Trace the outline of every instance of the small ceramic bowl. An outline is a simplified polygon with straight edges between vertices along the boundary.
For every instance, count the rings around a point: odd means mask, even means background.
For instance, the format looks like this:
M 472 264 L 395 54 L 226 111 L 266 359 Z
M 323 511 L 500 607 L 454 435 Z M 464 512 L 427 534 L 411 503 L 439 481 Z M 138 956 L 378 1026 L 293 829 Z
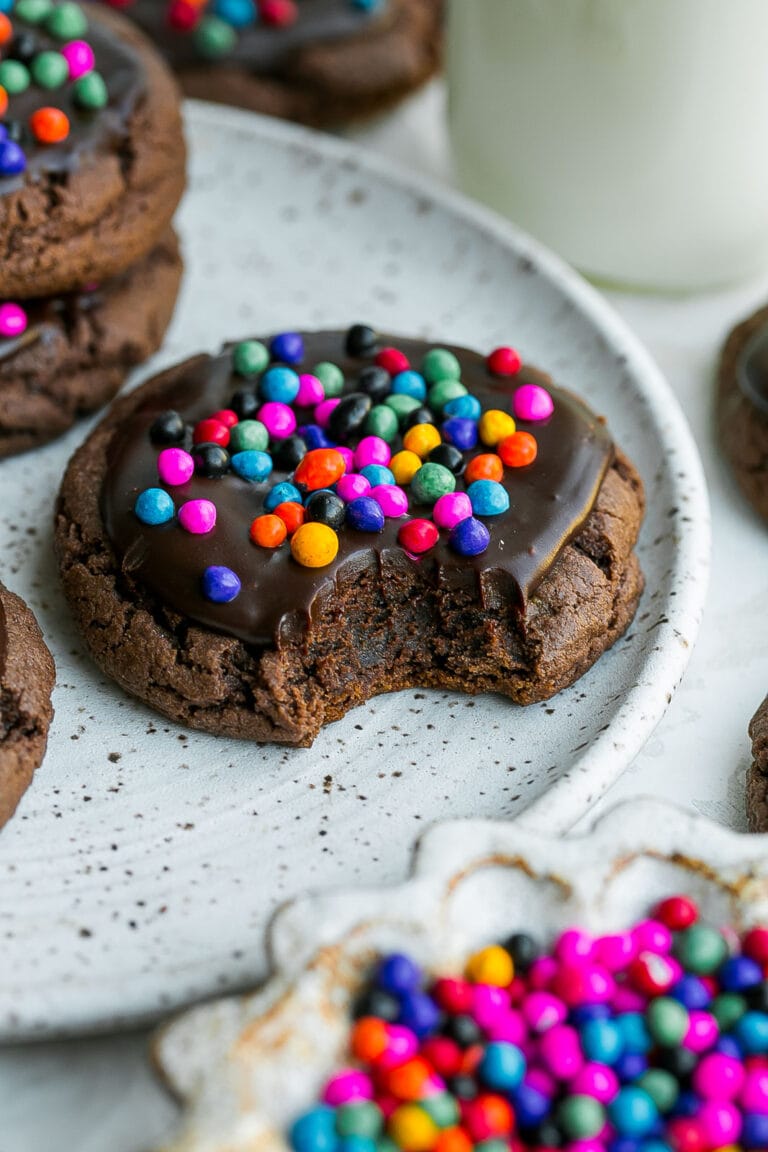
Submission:
M 419 843 L 411 879 L 399 887 L 343 891 L 296 900 L 278 913 L 269 935 L 273 977 L 253 994 L 223 999 L 187 1012 L 160 1033 L 153 1051 L 161 1074 L 185 1107 L 181 1133 L 163 1152 L 287 1152 L 286 1131 L 295 1117 L 314 1102 L 326 1078 L 346 1062 L 351 1004 L 376 953 L 405 949 L 426 967 L 458 974 L 471 951 L 523 929 L 546 941 L 574 923 L 597 932 L 629 926 L 663 896 L 684 891 L 699 901 L 705 919 L 742 928 L 768 920 L 768 838 L 734 833 L 690 813 L 653 801 L 634 801 L 611 810 L 587 836 L 553 839 L 507 824 L 482 821 L 456 821 L 434 826 Z

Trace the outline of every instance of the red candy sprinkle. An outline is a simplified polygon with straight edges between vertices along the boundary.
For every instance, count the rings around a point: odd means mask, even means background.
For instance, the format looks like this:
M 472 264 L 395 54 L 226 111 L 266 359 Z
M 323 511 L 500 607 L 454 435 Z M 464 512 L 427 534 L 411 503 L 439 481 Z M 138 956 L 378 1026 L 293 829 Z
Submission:
M 439 530 L 433 522 L 425 519 L 416 518 L 403 524 L 398 531 L 398 541 L 405 550 L 413 555 L 420 555 L 429 551 L 439 540 Z
M 292 536 L 305 521 L 305 511 L 303 505 L 293 501 L 286 501 L 277 505 L 274 509 L 274 513 L 284 522 L 289 536 Z
M 228 428 L 234 427 L 239 421 L 237 413 L 230 409 L 224 409 L 213 413 L 211 419 L 216 420 Z
M 265 24 L 278 27 L 285 27 L 295 23 L 298 18 L 298 8 L 295 0 L 261 0 L 259 12 L 262 20 Z
M 229 428 L 217 419 L 209 418 L 200 421 L 194 428 L 193 439 L 193 444 L 214 443 L 226 448 L 230 439 Z
M 35 111 L 30 117 L 29 124 L 32 132 L 36 139 L 41 143 L 49 144 L 58 143 L 66 139 L 69 133 L 70 125 L 69 120 L 65 113 L 59 109 L 52 107 L 44 107 Z
M 487 358 L 487 367 L 494 376 L 507 377 L 515 375 L 520 371 L 522 361 L 518 352 L 513 347 L 503 346 L 495 349 Z
M 392 347 L 386 347 L 379 350 L 375 358 L 376 365 L 386 370 L 390 375 L 394 376 L 409 369 L 410 363 L 406 355 L 401 351 Z
M 763 965 L 768 964 L 768 928 L 756 927 L 748 931 L 743 942 L 743 952 L 752 959 Z

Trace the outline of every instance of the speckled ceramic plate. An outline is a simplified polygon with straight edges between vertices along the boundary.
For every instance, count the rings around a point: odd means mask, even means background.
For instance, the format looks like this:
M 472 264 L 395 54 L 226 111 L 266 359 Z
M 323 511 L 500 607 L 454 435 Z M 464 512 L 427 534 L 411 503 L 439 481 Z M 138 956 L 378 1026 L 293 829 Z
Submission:
M 221 999 L 188 1012 L 160 1033 L 155 1048 L 156 1063 L 185 1110 L 178 1134 L 162 1147 L 164 1152 L 289 1152 L 285 1133 L 291 1122 L 315 1101 L 327 1077 L 347 1063 L 350 1006 L 376 953 L 405 950 L 430 970 L 460 974 L 465 958 L 476 948 L 526 929 L 545 942 L 576 923 L 597 933 L 621 930 L 648 912 L 658 900 L 680 890 L 694 896 L 706 920 L 745 929 L 768 918 L 768 838 L 737 834 L 666 804 L 639 801 L 614 808 L 587 835 L 559 840 L 495 822 L 447 823 L 428 832 L 420 844 L 413 875 L 405 884 L 387 889 L 348 890 L 295 901 L 282 911 L 269 932 L 274 975 L 262 989 L 243 997 Z
M 58 663 L 57 711 L 46 760 L 12 823 L 0 835 L 0 1034 L 8 1038 L 95 1029 L 149 1018 L 192 999 L 253 982 L 264 970 L 264 925 L 279 902 L 312 886 L 395 881 L 404 875 L 412 841 L 428 822 L 448 816 L 523 818 L 556 831 L 572 824 L 626 767 L 662 715 L 687 662 L 703 604 L 708 560 L 708 505 L 696 450 L 675 400 L 651 361 L 597 293 L 550 255 L 497 218 L 444 190 L 420 183 L 346 144 L 237 112 L 199 105 L 190 107 L 191 186 L 179 218 L 189 267 L 181 303 L 161 361 L 167 363 L 230 338 L 287 327 L 344 326 L 361 319 L 389 329 L 485 347 L 508 340 L 603 412 L 644 476 L 650 501 L 640 550 L 648 587 L 631 631 L 582 681 L 547 704 L 523 711 L 502 700 L 413 691 L 377 699 L 326 729 L 310 751 L 255 747 L 187 732 L 161 720 L 101 677 L 85 655 L 60 593 L 50 547 L 50 517 L 62 470 L 86 428 L 35 454 L 0 464 L 0 540 L 4 579 L 35 608 Z

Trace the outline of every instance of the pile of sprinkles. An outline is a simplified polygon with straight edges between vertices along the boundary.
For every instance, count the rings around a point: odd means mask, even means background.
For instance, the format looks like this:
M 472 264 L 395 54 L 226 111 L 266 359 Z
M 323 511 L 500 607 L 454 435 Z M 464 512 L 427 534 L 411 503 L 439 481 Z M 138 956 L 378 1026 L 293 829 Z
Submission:
M 233 51 L 241 34 L 257 26 L 274 29 L 287 28 L 301 20 L 301 0 L 165 0 L 166 6 L 165 22 L 168 28 L 178 33 L 191 36 L 196 50 L 202 58 L 215 59 L 225 56 Z M 384 5 L 385 0 L 338 0 L 340 5 L 363 12 L 375 12 Z M 136 0 L 103 0 L 112 7 L 129 10 Z M 164 0 L 157 0 L 158 6 Z
M 52 0 L 0 0 L 0 177 L 17 176 L 27 168 L 27 148 L 30 143 L 40 147 L 59 144 L 67 139 L 71 128 L 69 116 L 56 102 L 56 93 L 71 89 L 72 104 L 83 115 L 88 115 L 106 106 L 108 99 L 106 84 L 97 69 L 93 48 L 85 38 L 88 28 L 88 21 L 81 7 L 68 1 L 57 3 Z M 24 123 L 9 117 L 11 98 L 27 91 L 32 85 L 50 93 L 50 104 L 35 109 Z M 16 25 L 16 20 L 40 30 L 57 43 L 57 48 L 42 47 L 34 31 Z
M 261 510 L 243 530 L 255 547 L 270 550 L 287 547 L 298 566 L 323 569 L 337 557 L 340 532 L 380 534 L 388 519 L 399 520 L 398 543 L 413 560 L 428 554 L 445 532 L 450 548 L 461 557 L 481 556 L 490 543 L 493 520 L 510 508 L 510 494 L 502 482 L 506 472 L 532 467 L 539 451 L 534 433 L 516 428 L 516 419 L 534 425 L 548 421 L 554 410 L 553 398 L 544 386 L 528 382 L 513 386 L 522 361 L 513 347 L 495 348 L 485 360 L 490 374 L 510 381 L 509 410 L 484 408 L 462 383 L 459 360 L 449 349 L 430 347 L 416 369 L 396 347 L 381 347 L 375 330 L 359 324 L 349 329 L 344 342 L 348 355 L 372 360 L 358 372 L 351 393 L 340 366 L 327 360 L 304 369 L 304 340 L 298 332 L 280 332 L 267 345 L 255 340 L 242 341 L 232 349 L 232 368 L 245 384 L 231 396 L 229 407 L 212 412 L 190 428 L 177 410 L 162 412 L 148 429 L 151 443 L 156 447 L 158 484 L 139 492 L 133 511 L 141 523 L 152 526 L 168 525 L 194 535 L 207 535 L 217 527 L 216 482 L 227 476 L 257 486 Z M 240 595 L 241 579 L 231 568 L 211 564 L 201 574 L 203 596 L 211 602 L 226 604 Z M 193 475 L 212 481 L 209 497 L 176 502 Z M 274 467 L 290 477 L 270 484 Z
M 756 927 L 742 935 L 702 923 L 694 900 L 678 894 L 661 901 L 650 916 L 624 931 L 596 938 L 579 927 L 562 932 L 550 952 L 541 951 L 533 937 L 523 932 L 471 955 L 462 978 L 428 976 L 404 953 L 383 957 L 355 1006 L 349 1049 L 353 1063 L 327 1080 L 319 1104 L 297 1118 L 289 1134 L 293 1152 L 544 1152 L 735 1152 L 768 1148 L 768 928 Z

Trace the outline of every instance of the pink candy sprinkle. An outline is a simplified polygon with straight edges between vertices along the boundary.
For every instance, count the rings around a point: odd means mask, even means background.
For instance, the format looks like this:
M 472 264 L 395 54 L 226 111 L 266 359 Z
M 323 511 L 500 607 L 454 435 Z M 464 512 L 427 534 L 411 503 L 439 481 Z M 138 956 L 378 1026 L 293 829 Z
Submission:
M 693 1082 L 694 1091 L 704 1099 L 726 1101 L 733 1100 L 742 1092 L 741 1100 L 742 1106 L 748 1111 L 765 1111 L 765 1108 L 754 1108 L 750 1093 L 750 1076 L 745 1074 L 744 1066 L 740 1061 L 720 1053 L 715 1052 L 704 1057 L 693 1072 Z M 760 1073 L 766 1082 L 768 1087 L 768 1074 Z
M 352 472 L 354 468 L 354 453 L 349 447 L 342 445 L 337 445 L 335 449 L 343 458 L 345 466 L 345 472 Z
M 258 410 L 257 417 L 266 428 L 271 438 L 284 439 L 293 434 L 297 425 L 295 414 L 290 406 L 278 401 L 268 401 Z
M 567 963 L 577 963 L 591 958 L 594 951 L 594 940 L 589 934 L 580 929 L 573 928 L 567 930 L 561 934 L 556 943 L 554 949 L 555 955 L 559 961 Z
M 93 70 L 95 62 L 93 50 L 87 42 L 80 40 L 75 40 L 64 45 L 60 50 L 68 65 L 70 80 L 75 80 Z
M 384 1069 L 397 1066 L 416 1054 L 419 1047 L 419 1042 L 414 1032 L 401 1025 L 389 1025 L 387 1029 L 387 1048 L 378 1061 L 378 1067 Z
M 327 428 L 331 414 L 340 402 L 340 398 L 333 398 L 322 401 L 314 410 L 314 416 L 317 423 L 321 428 Z
M 758 1068 L 747 1071 L 741 1090 L 740 1103 L 745 1111 L 768 1115 L 768 1069 Z M 727 1098 L 721 1091 L 720 1095 L 714 1098 L 722 1099 Z M 702 1064 L 712 1059 L 712 1056 L 706 1056 Z M 734 1060 L 734 1064 L 741 1068 L 740 1064 Z M 700 1072 L 701 1064 L 696 1071 Z
M 159 477 L 162 482 L 170 486 L 179 486 L 189 481 L 194 472 L 194 462 L 192 456 L 181 448 L 166 448 L 160 452 L 157 461 L 157 468 Z
M 472 515 L 471 502 L 465 491 L 446 494 L 438 498 L 433 509 L 433 519 L 440 528 L 452 529 L 456 524 Z
M 368 494 L 379 504 L 386 518 L 398 518 L 408 512 L 408 497 L 403 489 L 394 485 L 375 485 Z
M 585 1062 L 581 1049 L 578 1031 L 567 1025 L 558 1025 L 544 1033 L 540 1042 L 540 1055 L 549 1071 L 559 1080 L 571 1080 L 583 1067 Z
M 612 1068 L 602 1064 L 590 1062 L 584 1065 L 570 1083 L 570 1091 L 576 1094 L 581 1094 L 591 1096 L 604 1104 L 608 1103 L 617 1095 L 620 1086 L 618 1078 Z
M 595 950 L 595 959 L 608 971 L 615 972 L 623 970 L 637 954 L 637 946 L 630 931 L 597 938 Z
M 564 1022 L 567 1016 L 567 1009 L 562 1000 L 547 991 L 535 991 L 530 993 L 521 1006 L 522 1011 L 530 1026 L 534 1032 L 543 1032 L 555 1026 Z
M 489 1040 L 514 1044 L 519 1046 L 525 1042 L 527 1034 L 525 1023 L 520 1013 L 511 1009 L 497 1014 L 484 1027 Z
M 28 321 L 26 312 L 18 304 L 7 302 L 0 305 L 0 336 L 4 338 L 12 338 L 23 334 L 27 327 Z
M 549 393 L 540 385 L 527 384 L 522 386 L 514 393 L 513 404 L 513 411 L 516 418 L 521 421 L 538 422 L 549 419 L 554 411 L 554 403 Z
M 327 1082 L 322 1099 L 327 1104 L 336 1107 L 355 1101 L 372 1100 L 374 1095 L 373 1085 L 370 1077 L 364 1073 L 354 1069 L 347 1069 L 336 1074 Z
M 303 407 L 312 407 L 320 404 L 325 398 L 325 391 L 322 382 L 315 376 L 311 374 L 301 374 L 299 377 L 299 389 L 294 402 L 296 406 Z
M 336 493 L 341 499 L 347 503 L 369 493 L 371 486 L 367 478 L 357 473 L 347 473 L 339 479 L 336 485 Z
M 391 450 L 388 444 L 380 437 L 371 435 L 361 439 L 354 453 L 354 463 L 357 470 L 372 464 L 387 466 L 391 458 Z
M 178 519 L 181 526 L 188 532 L 195 535 L 200 535 L 208 533 L 216 526 L 216 507 L 211 501 L 202 499 L 186 501 L 178 510 Z
M 715 1044 L 719 1035 L 719 1027 L 714 1017 L 708 1011 L 694 1010 L 689 1013 L 689 1026 L 682 1043 L 684 1047 L 696 1053 L 705 1052 Z

